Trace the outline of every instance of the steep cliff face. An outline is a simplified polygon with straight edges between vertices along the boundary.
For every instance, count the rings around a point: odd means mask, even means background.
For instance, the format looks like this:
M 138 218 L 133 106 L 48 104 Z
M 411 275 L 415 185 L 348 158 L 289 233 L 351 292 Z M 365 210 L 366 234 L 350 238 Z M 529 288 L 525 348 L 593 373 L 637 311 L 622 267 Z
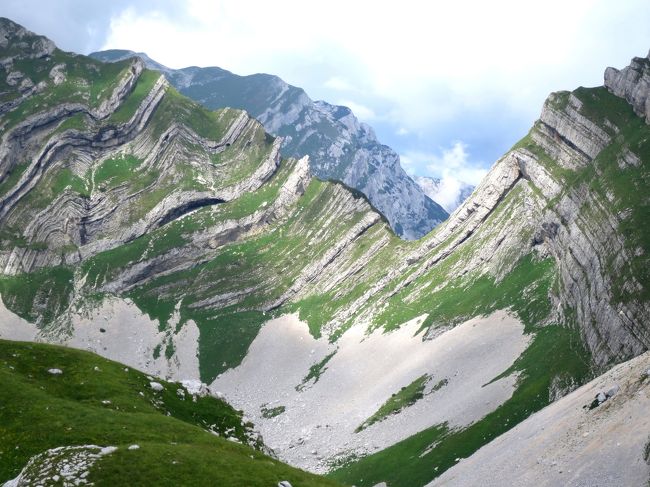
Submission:
M 406 239 L 416 239 L 426 234 L 447 217 L 447 212 L 438 204 L 430 199 L 402 168 L 397 154 L 390 148 L 379 143 L 371 127 L 358 121 L 349 108 L 311 100 L 302 89 L 289 85 L 276 76 L 262 74 L 239 76 L 217 67 L 204 68 L 192 67 L 174 70 L 161 65 L 144 54 L 130 51 L 111 50 L 90 54 L 94 58 L 106 61 L 123 60 L 137 55 L 144 59 L 148 67 L 161 71 L 180 92 L 211 109 L 233 107 L 245 110 L 262 123 L 267 131 L 283 138 L 283 154 L 290 157 L 309 156 L 312 170 L 316 176 L 323 179 L 339 181 L 362 192 L 387 219 L 395 232 Z
M 610 92 L 618 96 L 627 100 L 632 106 L 636 114 L 650 123 L 650 52 L 646 58 L 641 58 L 635 57 L 629 66 L 619 71 L 615 68 L 609 67 L 605 72 L 605 85 Z
M 199 378 L 222 389 L 268 435 L 280 458 L 356 485 L 423 485 L 533 413 L 586 381 L 594 370 L 636 355 L 650 347 L 648 328 L 649 241 L 647 230 L 650 151 L 650 128 L 626 100 L 601 87 L 552 94 L 530 133 L 498 161 L 468 199 L 445 222 L 417 242 L 399 240 L 362 194 L 343 184 L 313 178 L 307 159 L 281 159 L 280 144 L 246 113 L 229 108 L 210 112 L 177 93 L 162 76 L 133 59 L 110 64 L 53 50 L 35 59 L 11 59 L 27 35 L 10 37 L 0 56 L 2 72 L 0 163 L 0 294 L 0 335 L 8 338 L 52 341 L 90 349 L 141 369 L 179 379 Z M 9 82 L 19 70 L 38 89 L 31 91 Z M 342 411 L 341 397 L 351 408 Z
M 556 259 L 563 283 L 562 302 L 576 312 L 583 327 L 583 335 L 599 364 L 631 358 L 648 348 L 648 329 L 643 325 L 650 311 L 647 295 L 646 253 L 647 241 L 646 232 L 642 222 L 647 216 L 649 202 L 646 196 L 635 194 L 648 184 L 648 174 L 641 161 L 647 157 L 648 126 L 635 116 L 628 104 L 601 88 L 591 90 L 579 89 L 570 94 L 564 93 L 551 97 L 545 106 L 540 121 L 529 135 L 534 144 L 524 141 L 523 145 L 535 150 L 536 145 L 544 150 L 537 157 L 551 157 L 556 162 L 546 161 L 546 168 L 566 176 L 559 186 L 551 190 L 548 184 L 537 184 L 552 204 L 544 213 L 539 236 L 547 242 L 550 252 Z

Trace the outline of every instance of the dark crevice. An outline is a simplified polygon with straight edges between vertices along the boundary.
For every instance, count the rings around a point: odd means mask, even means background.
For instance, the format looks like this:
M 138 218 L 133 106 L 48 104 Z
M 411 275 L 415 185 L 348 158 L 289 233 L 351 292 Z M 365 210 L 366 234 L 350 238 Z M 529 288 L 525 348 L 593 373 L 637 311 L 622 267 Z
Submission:
M 203 198 L 196 200 L 190 201 L 172 209 L 168 212 L 157 222 L 156 227 L 159 228 L 197 209 L 226 202 L 224 200 L 216 198 Z

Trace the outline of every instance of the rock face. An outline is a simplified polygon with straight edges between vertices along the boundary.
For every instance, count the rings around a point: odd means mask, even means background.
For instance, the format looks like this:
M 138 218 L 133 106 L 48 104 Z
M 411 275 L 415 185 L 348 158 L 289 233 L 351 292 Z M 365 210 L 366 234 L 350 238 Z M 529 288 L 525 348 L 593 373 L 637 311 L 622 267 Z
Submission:
M 618 96 L 624 98 L 631 104 L 634 109 L 635 113 L 650 123 L 650 52 L 647 57 L 643 58 L 635 57 L 630 65 L 620 71 L 609 66 L 605 72 L 605 85 L 609 91 Z
M 192 67 L 175 70 L 166 67 L 150 59 L 146 54 L 129 51 L 111 50 L 90 54 L 95 58 L 106 61 L 123 60 L 137 55 L 144 59 L 148 67 L 163 72 L 171 84 L 184 94 L 211 109 L 230 107 L 244 109 L 263 124 L 267 131 L 283 138 L 283 154 L 292 157 L 309 156 L 312 170 L 316 176 L 323 179 L 340 181 L 366 195 L 374 207 L 386 217 L 397 234 L 406 239 L 416 239 L 426 234 L 448 216 L 446 211 L 428 197 L 401 167 L 398 154 L 378 141 L 371 127 L 358 121 L 349 108 L 311 100 L 302 89 L 289 85 L 276 76 L 262 74 L 239 76 L 217 67 L 204 68 Z
M 0 47 L 3 51 L 4 56 L 0 62 L 5 68 L 17 60 L 26 59 L 36 59 L 43 58 L 52 54 L 56 47 L 52 41 L 43 36 L 39 36 L 6 18 L 0 16 Z
M 209 111 L 175 91 L 160 73 L 146 69 L 138 59 L 106 63 L 53 50 L 43 58 L 30 59 L 29 69 L 6 65 L 0 75 L 7 87 L 0 97 L 0 312 L 0 332 L 4 338 L 43 340 L 87 348 L 163 375 L 228 386 L 228 392 L 265 391 L 259 401 L 238 400 L 247 413 L 276 435 L 306 427 L 277 428 L 287 417 L 306 421 L 304 411 L 317 411 L 327 393 L 347 383 L 346 396 L 358 402 L 358 426 L 385 417 L 359 432 L 347 424 L 350 451 L 366 455 L 349 462 L 344 445 L 310 444 L 306 437 L 277 438 L 280 454 L 351 484 L 424 485 L 468 453 L 468 443 L 477 449 L 540 408 L 585 383 L 591 372 L 640 354 L 650 347 L 650 237 L 648 230 L 650 167 L 650 127 L 627 100 L 602 87 L 551 94 L 531 132 L 493 165 L 486 177 L 445 222 L 417 242 L 401 241 L 363 195 L 346 184 L 316 179 L 307 159 L 281 158 L 281 140 L 266 133 L 261 124 L 239 109 Z M 494 389 L 483 384 L 508 384 L 495 400 L 461 422 L 455 403 L 440 400 L 458 389 L 451 368 L 435 381 L 420 375 L 434 372 L 418 365 L 435 363 L 423 353 L 461 332 L 478 338 L 480 319 L 506 308 L 518 324 L 516 346 L 508 360 L 483 377 L 479 366 L 461 372 L 482 394 Z M 274 361 L 257 360 L 258 347 L 280 317 L 297 315 L 304 338 L 290 353 L 283 353 Z M 354 380 L 359 371 L 377 372 L 381 351 L 361 352 L 377 340 L 398 351 L 386 365 L 384 387 L 376 389 Z M 383 435 L 377 451 L 359 444 L 360 438 L 390 426 L 403 435 Z M 26 34 L 0 51 L 1 59 L 21 54 L 17 45 L 36 43 Z M 347 114 L 321 106 L 322 112 L 355 126 Z M 330 417 L 341 419 L 331 395 L 326 398 Z M 608 407 L 626 395 L 619 392 L 596 408 Z M 467 338 L 455 350 L 484 342 Z M 269 404 L 271 397 L 292 398 L 285 404 Z M 402 470 L 385 461 L 387 455 L 406 466 Z M 436 414 L 418 414 L 434 403 Z M 21 85 L 29 71 L 32 88 Z M 290 449 L 312 456 L 308 462 Z M 407 417 L 411 429 L 398 428 Z

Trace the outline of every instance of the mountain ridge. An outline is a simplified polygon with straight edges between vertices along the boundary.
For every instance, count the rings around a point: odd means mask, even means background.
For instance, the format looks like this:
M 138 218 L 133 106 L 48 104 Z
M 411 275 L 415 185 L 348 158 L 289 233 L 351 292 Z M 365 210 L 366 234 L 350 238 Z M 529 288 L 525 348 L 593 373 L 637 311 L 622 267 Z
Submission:
M 398 155 L 389 147 L 379 143 L 371 127 L 357 120 L 349 108 L 311 100 L 303 89 L 289 85 L 275 75 L 261 73 L 245 76 L 237 75 L 218 67 L 189 67 L 176 70 L 165 67 L 145 54 L 126 50 L 110 50 L 93 53 L 89 55 L 104 61 L 122 60 L 135 56 L 142 57 L 150 68 L 161 70 L 180 92 L 211 109 L 229 106 L 245 110 L 260 121 L 270 133 L 283 137 L 283 155 L 294 157 L 309 155 L 314 174 L 322 179 L 339 180 L 365 194 L 376 208 L 386 217 L 397 234 L 407 239 L 414 239 L 422 237 L 448 216 L 446 211 L 426 196 L 421 189 L 401 168 Z

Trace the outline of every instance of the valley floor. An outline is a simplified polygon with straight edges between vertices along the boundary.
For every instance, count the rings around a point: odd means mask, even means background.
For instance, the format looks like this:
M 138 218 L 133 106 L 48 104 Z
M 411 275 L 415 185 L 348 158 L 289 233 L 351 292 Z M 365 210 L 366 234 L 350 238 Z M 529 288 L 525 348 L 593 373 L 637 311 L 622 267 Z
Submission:
M 418 318 L 391 332 L 378 329 L 367 335 L 365 326 L 358 325 L 347 331 L 334 346 L 325 339 L 314 339 L 309 333 L 308 326 L 294 315 L 285 315 L 268 322 L 254 341 L 241 365 L 224 373 L 213 382 L 211 389 L 222 391 L 235 407 L 245 410 L 259 427 L 266 442 L 286 462 L 322 474 L 342 462 L 381 450 L 429 427 L 439 425 L 451 429 L 464 427 L 482 418 L 508 399 L 514 390 L 518 374 L 498 378 L 526 349 L 530 336 L 524 335 L 523 324 L 502 310 L 486 317 L 475 318 L 425 341 L 419 329 L 424 317 Z M 376 421 L 368 420 L 388 401 L 414 385 L 420 379 L 422 396 L 388 414 L 375 416 Z M 324 361 L 320 374 L 309 379 L 309 368 Z M 277 416 L 269 418 L 268 411 L 278 411 Z
M 497 311 L 488 316 L 475 318 L 455 327 L 443 327 L 425 340 L 421 327 L 425 314 L 390 332 L 378 329 L 369 334 L 363 324 L 352 327 L 334 345 L 325 338 L 316 339 L 310 333 L 308 325 L 295 314 L 281 316 L 267 322 L 251 345 L 241 365 L 218 376 L 211 385 L 211 390 L 222 392 L 235 407 L 244 411 L 260 430 L 267 444 L 286 462 L 317 473 L 325 473 L 352 460 L 379 451 L 427 428 L 436 427 L 446 431 L 465 428 L 496 409 L 511 397 L 517 383 L 518 372 L 504 374 L 529 346 L 531 339 L 518 319 L 504 311 Z M 56 341 L 71 347 L 89 350 L 152 374 L 178 380 L 199 378 L 196 329 L 191 320 L 169 337 L 158 328 L 158 323 L 142 313 L 128 300 L 109 298 L 94 308 L 71 314 L 60 324 L 56 336 L 45 335 L 34 325 L 13 314 L 0 301 L 0 338 L 36 341 Z M 154 348 L 167 340 L 173 342 L 173 354 L 153 357 Z

